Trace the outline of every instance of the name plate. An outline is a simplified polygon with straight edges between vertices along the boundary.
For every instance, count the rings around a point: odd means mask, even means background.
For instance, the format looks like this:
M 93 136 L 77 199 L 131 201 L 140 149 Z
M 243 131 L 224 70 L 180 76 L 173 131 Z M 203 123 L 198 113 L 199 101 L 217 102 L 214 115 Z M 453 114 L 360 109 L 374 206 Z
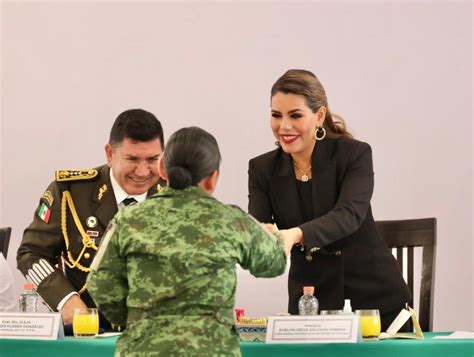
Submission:
M 361 340 L 359 328 L 359 317 L 354 315 L 313 315 L 309 316 L 270 316 L 268 320 L 266 338 L 266 343 L 354 343 Z
M 14 312 L 10 313 L 4 312 L 0 312 L 0 338 L 5 339 L 33 339 L 54 340 L 64 338 L 64 332 L 61 317 L 59 313 L 28 313 Z

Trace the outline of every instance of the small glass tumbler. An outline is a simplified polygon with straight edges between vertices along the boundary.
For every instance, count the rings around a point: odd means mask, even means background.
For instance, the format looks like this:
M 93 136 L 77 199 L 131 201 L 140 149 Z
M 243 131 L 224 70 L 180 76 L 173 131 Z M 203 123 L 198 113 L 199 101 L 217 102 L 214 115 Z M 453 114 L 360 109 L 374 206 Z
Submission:
M 94 337 L 98 335 L 99 329 L 99 319 L 98 310 L 95 308 L 88 308 L 86 309 L 74 309 L 73 316 L 73 332 L 75 337 Z
M 364 310 L 356 310 L 356 315 L 358 315 L 360 320 L 361 333 L 363 338 L 378 338 L 381 332 L 381 323 L 379 310 L 375 309 L 368 309 Z

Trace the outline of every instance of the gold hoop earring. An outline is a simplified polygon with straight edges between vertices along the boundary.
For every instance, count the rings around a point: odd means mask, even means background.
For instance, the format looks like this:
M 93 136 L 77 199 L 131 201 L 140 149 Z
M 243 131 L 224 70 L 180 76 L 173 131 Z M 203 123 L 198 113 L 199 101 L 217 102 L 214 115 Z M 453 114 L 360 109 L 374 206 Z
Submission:
M 316 140 L 319 141 L 323 140 L 326 136 L 326 130 L 323 126 L 319 127 L 315 130 L 314 135 Z
M 274 143 L 277 147 L 281 147 L 281 145 L 279 141 L 275 141 L 275 143 Z

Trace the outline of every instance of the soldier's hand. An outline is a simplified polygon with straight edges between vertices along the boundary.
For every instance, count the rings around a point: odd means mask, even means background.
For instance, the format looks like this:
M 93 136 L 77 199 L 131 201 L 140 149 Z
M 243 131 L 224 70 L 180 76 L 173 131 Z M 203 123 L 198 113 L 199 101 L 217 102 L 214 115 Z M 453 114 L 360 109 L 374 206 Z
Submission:
M 266 227 L 270 232 L 274 233 L 278 230 L 274 224 L 272 223 L 262 223 L 262 225 Z
M 66 302 L 63 307 L 61 311 L 61 314 L 63 321 L 64 324 L 71 324 L 73 320 L 73 315 L 74 309 L 78 309 L 85 310 L 88 308 L 78 295 L 72 295 Z

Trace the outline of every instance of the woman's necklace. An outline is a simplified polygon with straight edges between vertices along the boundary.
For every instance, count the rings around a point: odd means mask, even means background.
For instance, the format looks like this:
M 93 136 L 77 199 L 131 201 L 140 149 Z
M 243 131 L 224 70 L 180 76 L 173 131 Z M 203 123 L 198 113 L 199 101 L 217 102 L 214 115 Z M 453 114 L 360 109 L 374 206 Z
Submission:
M 310 179 L 309 178 L 308 174 L 310 171 L 312 167 L 312 165 L 311 165 L 305 170 L 300 169 L 296 164 L 295 162 L 293 163 L 295 168 L 302 173 L 301 180 L 301 181 L 306 182 Z

